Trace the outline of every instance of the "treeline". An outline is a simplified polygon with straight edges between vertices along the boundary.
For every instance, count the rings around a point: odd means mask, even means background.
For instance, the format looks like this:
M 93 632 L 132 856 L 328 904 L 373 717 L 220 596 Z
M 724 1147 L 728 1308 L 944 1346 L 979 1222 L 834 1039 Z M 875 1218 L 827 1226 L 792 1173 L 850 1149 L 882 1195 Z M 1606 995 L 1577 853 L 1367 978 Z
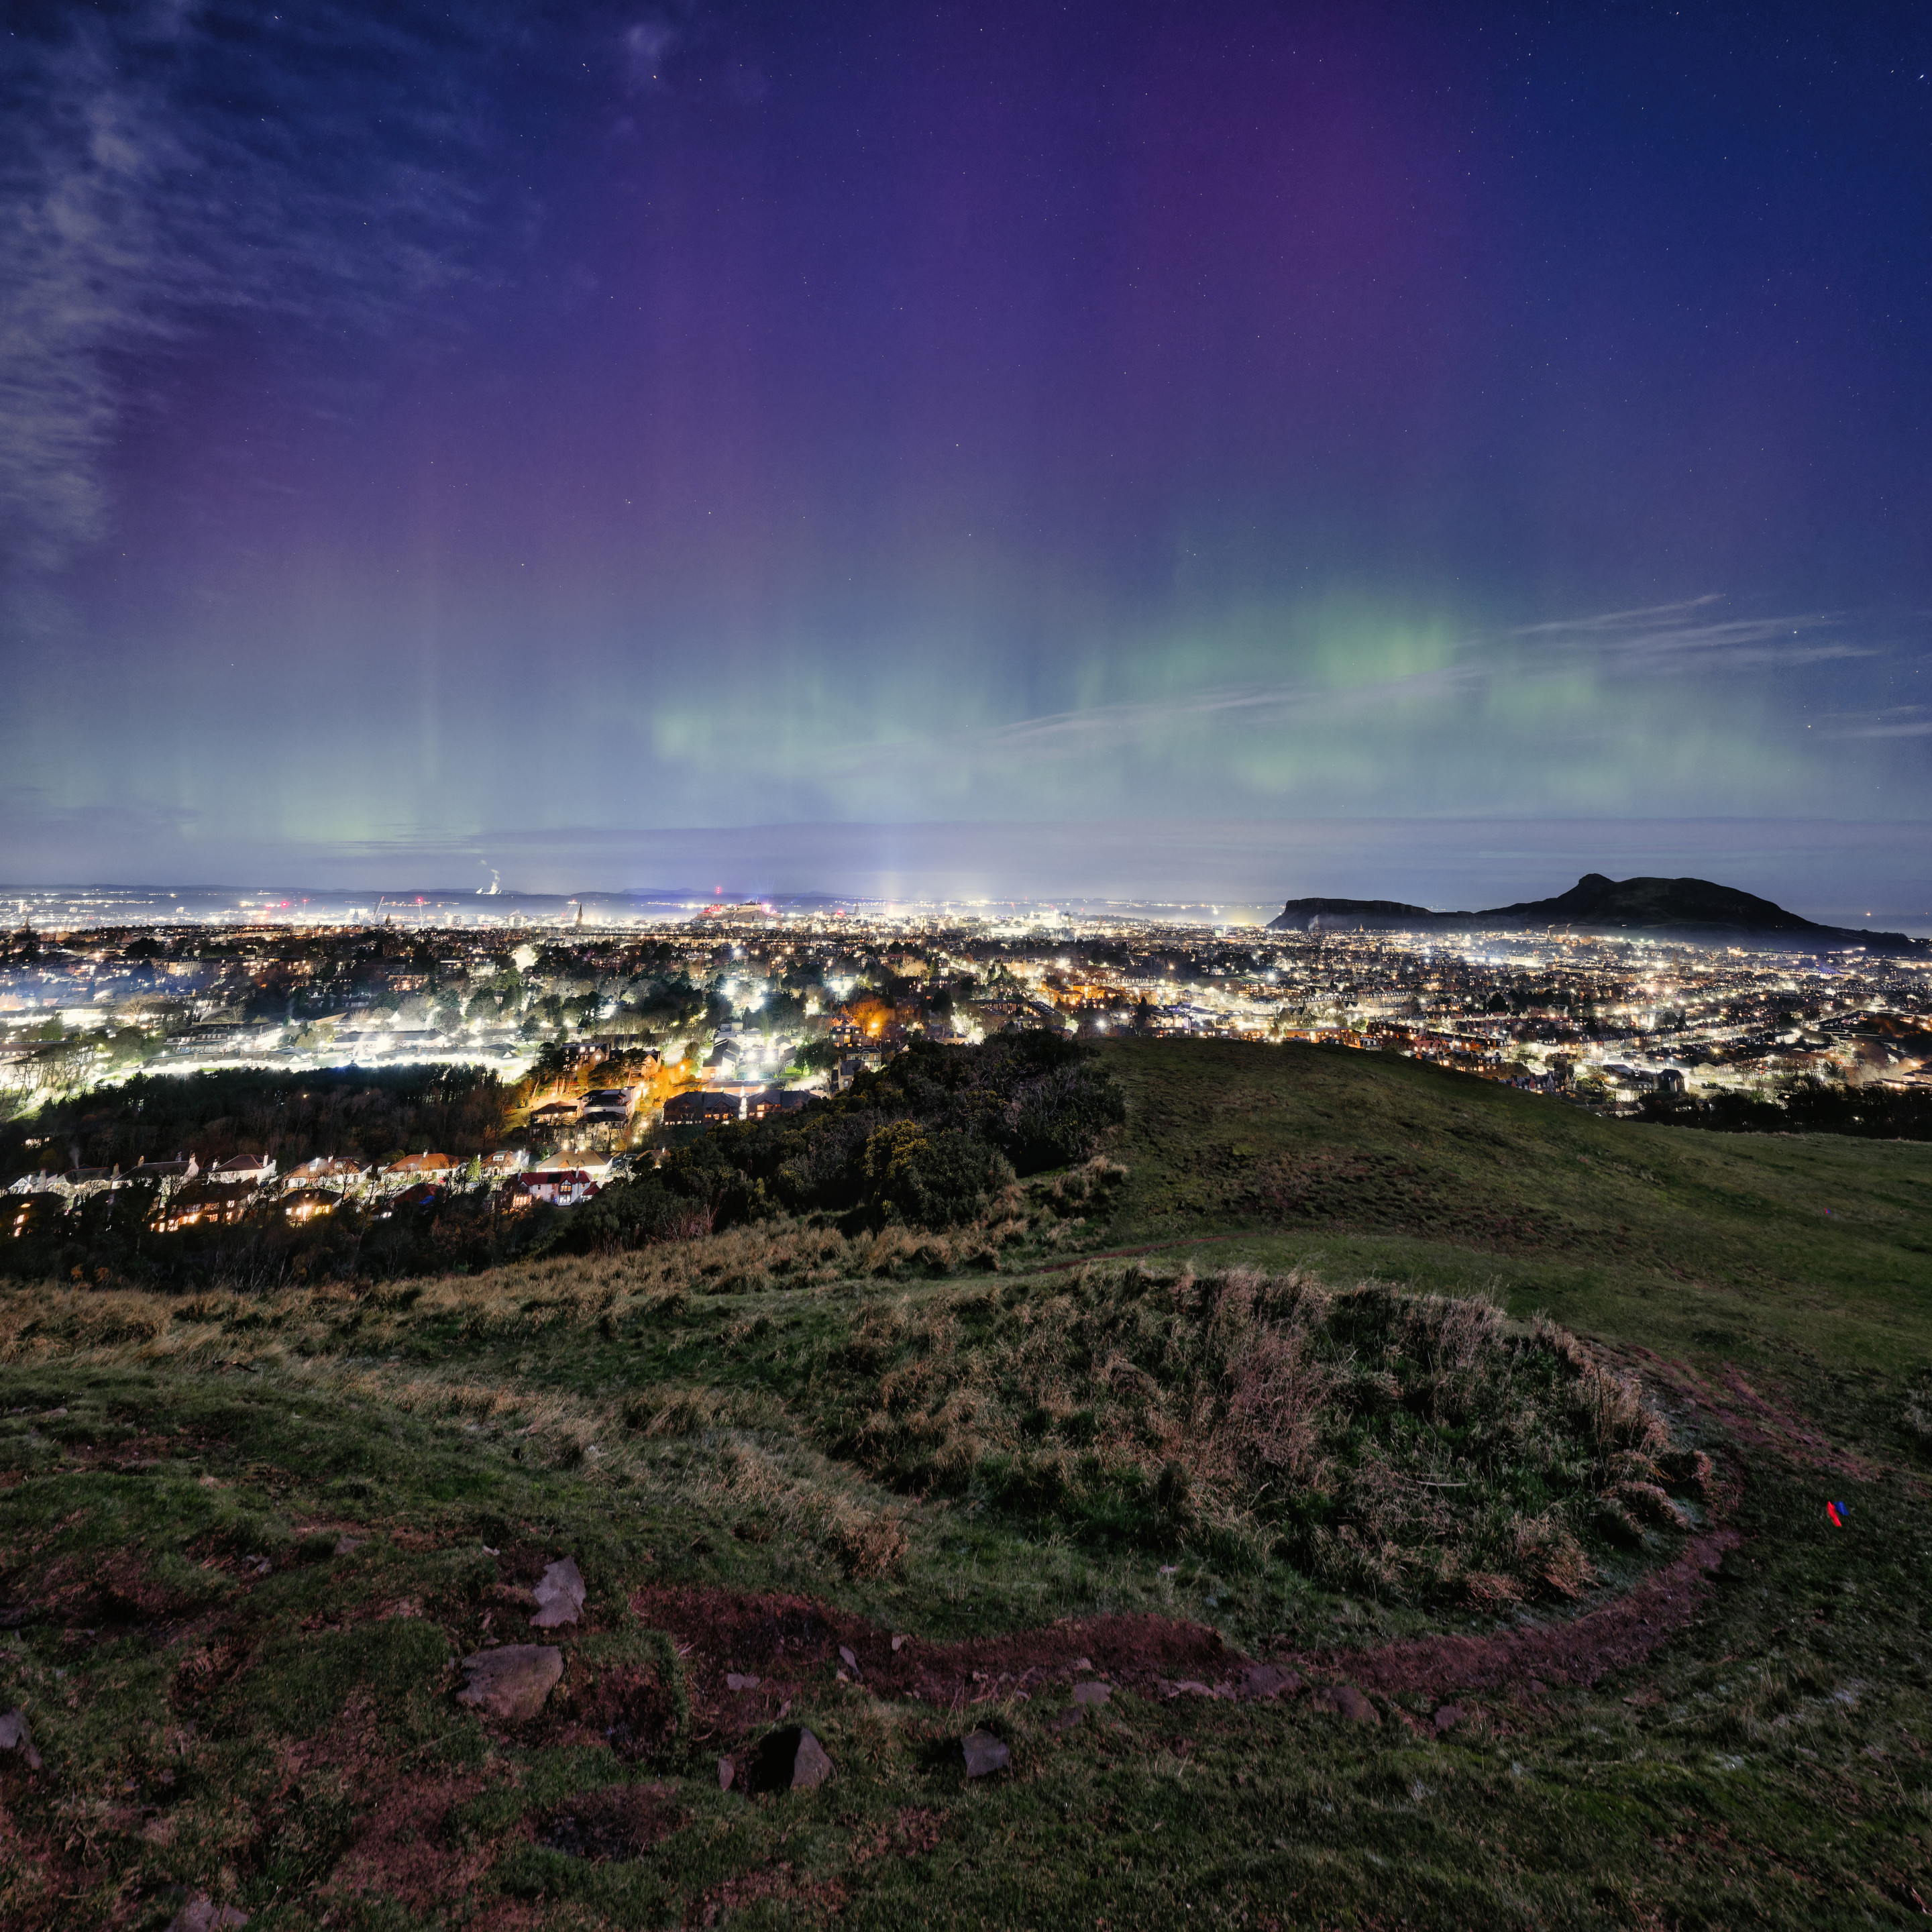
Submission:
M 718 1128 L 670 1154 L 662 1166 L 574 1207 L 508 1208 L 488 1190 L 454 1191 L 419 1204 L 350 1202 L 309 1222 L 290 1224 L 272 1195 L 242 1222 L 158 1232 L 148 1222 L 156 1196 L 147 1185 L 104 1191 L 67 1208 L 57 1193 L 11 1198 L 0 1234 L 0 1272 L 19 1278 L 176 1288 L 262 1288 L 298 1281 L 376 1280 L 471 1271 L 547 1253 L 590 1253 L 646 1245 L 784 1214 L 826 1214 L 848 1228 L 896 1221 L 935 1228 L 970 1220 L 993 1205 L 1017 1176 L 1085 1160 L 1125 1114 L 1122 1093 L 1089 1049 L 1058 1033 L 1007 1034 L 971 1048 L 917 1044 L 837 1096 L 762 1121 Z M 479 1122 L 503 1091 L 480 1076 L 474 1089 L 446 1096 L 449 1106 L 474 1106 Z M 416 1072 L 414 1088 L 398 1070 L 398 1092 L 433 1107 L 441 1073 Z M 451 1153 L 471 1151 L 449 1132 L 436 1144 Z M 206 1144 L 206 1120 L 185 1138 Z M 256 1111 L 275 1106 L 266 1093 L 254 1100 Z M 149 1082 L 178 1090 L 194 1082 Z
M 34 1114 L 0 1126 L 0 1184 L 30 1173 L 78 1167 L 122 1168 L 192 1150 L 205 1168 L 238 1153 L 273 1157 L 284 1170 L 317 1155 L 388 1161 L 408 1153 L 439 1151 L 462 1157 L 503 1146 L 514 1089 L 505 1087 L 492 1071 L 464 1067 L 409 1066 L 388 1070 L 344 1070 L 287 1074 L 230 1069 L 184 1076 L 139 1076 L 121 1085 L 45 1102 Z
M 718 1228 L 780 1214 L 828 1214 L 856 1223 L 898 1221 L 935 1228 L 974 1219 L 1019 1176 L 1077 1162 L 1095 1153 L 1108 1130 L 1124 1119 L 1124 1095 L 1090 1048 L 1058 1033 L 1041 1030 L 1001 1035 L 971 1047 L 919 1042 L 834 1097 L 794 1112 L 713 1131 L 675 1153 L 656 1171 L 612 1187 L 575 1210 L 556 1240 L 574 1252 L 636 1245 L 688 1227 L 694 1212 Z
M 1658 1094 L 1645 1097 L 1640 1117 L 1654 1123 L 1734 1132 L 1824 1132 L 1886 1138 L 1932 1139 L 1932 1093 L 1869 1087 L 1845 1087 L 1808 1082 L 1777 1101 L 1728 1092 L 1699 1098 Z

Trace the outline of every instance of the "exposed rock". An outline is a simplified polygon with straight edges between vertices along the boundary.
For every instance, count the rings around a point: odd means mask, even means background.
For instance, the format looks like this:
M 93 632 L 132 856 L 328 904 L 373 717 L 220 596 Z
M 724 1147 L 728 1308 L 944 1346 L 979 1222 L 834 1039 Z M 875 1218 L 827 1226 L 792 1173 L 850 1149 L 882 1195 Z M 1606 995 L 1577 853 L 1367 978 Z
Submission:
M 1258 1664 L 1249 1666 L 1243 1672 L 1239 1687 L 1244 1695 L 1257 1698 L 1272 1698 L 1284 1692 L 1292 1694 L 1300 1690 L 1303 1681 L 1298 1672 L 1270 1665 Z
M 968 1778 L 971 1779 L 992 1774 L 1005 1768 L 1010 1761 L 1010 1752 L 1006 1744 L 991 1732 L 976 1730 L 967 1734 L 962 1742 Z
M 894 1634 L 891 1640 L 891 1647 L 895 1654 L 899 1651 L 906 1640 L 905 1636 L 902 1634 Z
M 838 1648 L 838 1654 L 844 1664 L 856 1675 L 859 1672 L 860 1667 L 855 1652 L 850 1647 L 842 1644 Z
M 1460 1707 L 1453 1704 L 1445 1704 L 1436 1708 L 1432 1718 L 1433 1728 L 1438 1735 L 1444 1734 L 1463 1720 L 1465 1714 Z
M 717 1762 L 718 1782 L 721 1791 L 731 1789 L 736 1774 L 736 1766 L 733 1759 L 727 1756 L 720 1758 Z
M 1084 1706 L 1102 1706 L 1108 1702 L 1111 1695 L 1110 1686 L 1096 1681 L 1088 1681 L 1076 1683 L 1070 1694 L 1076 1704 Z
M 204 1894 L 191 1898 L 170 1922 L 166 1932 L 226 1932 L 226 1928 L 239 1928 L 248 1923 L 248 1915 L 234 1906 L 218 1906 Z
M 728 1689 L 734 1691 L 747 1691 L 758 1689 L 762 1680 L 758 1675 L 728 1672 L 725 1680 Z
M 794 1726 L 776 1731 L 766 1737 L 741 1779 L 746 1788 L 756 1792 L 814 1790 L 832 1776 L 835 1767 L 814 1735 L 806 1728 Z
M 562 1652 L 554 1646 L 516 1645 L 482 1651 L 463 1660 L 465 1682 L 458 1700 L 502 1720 L 521 1720 L 535 1717 L 563 1672 Z
M 1322 1688 L 1315 1694 L 1316 1702 L 1339 1715 L 1360 1722 L 1378 1724 L 1381 1720 L 1372 1704 L 1357 1688 L 1347 1683 Z
M 834 1766 L 814 1734 L 808 1730 L 801 1730 L 790 1786 L 794 1790 L 815 1788 L 832 1774 Z
M 368 1540 L 367 1537 L 344 1532 L 338 1536 L 334 1548 L 334 1553 L 338 1556 L 344 1556 L 352 1554 L 364 1545 Z
M 548 1629 L 578 1622 L 586 1597 L 585 1584 L 574 1558 L 566 1558 L 548 1564 L 533 1592 L 539 1608 L 530 1621 L 533 1627 Z
M 17 1708 L 0 1716 L 0 1750 L 17 1753 L 30 1770 L 38 1772 L 42 1768 L 42 1760 L 32 1742 L 24 1708 Z
M 1163 1687 L 1170 1696 L 1184 1694 L 1212 1697 L 1220 1694 L 1215 1688 L 1197 1680 L 1181 1680 Z

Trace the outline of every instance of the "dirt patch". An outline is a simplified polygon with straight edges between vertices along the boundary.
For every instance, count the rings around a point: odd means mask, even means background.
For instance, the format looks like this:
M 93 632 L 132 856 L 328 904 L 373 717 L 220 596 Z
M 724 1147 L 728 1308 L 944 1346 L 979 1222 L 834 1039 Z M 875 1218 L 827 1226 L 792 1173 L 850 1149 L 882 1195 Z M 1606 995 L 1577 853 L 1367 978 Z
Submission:
M 32 1621 L 67 1626 L 95 1628 L 152 1621 L 196 1608 L 201 1600 L 186 1595 L 148 1575 L 137 1552 L 125 1549 L 106 1556 L 94 1550 L 59 1558 L 32 1586 L 16 1582 L 10 1586 L 16 1600 L 26 1606 Z
M 1680 1556 L 1610 1604 L 1567 1622 L 1483 1638 L 1444 1636 L 1410 1640 L 1371 1650 L 1291 1654 L 1286 1660 L 1384 1693 L 1514 1690 L 1536 1682 L 1589 1686 L 1606 1675 L 1640 1661 L 1687 1624 L 1709 1590 L 1708 1574 L 1742 1539 L 1727 1528 L 1694 1538 Z
M 482 1792 L 490 1780 L 473 1774 L 400 1779 L 380 1792 L 363 1792 L 367 1806 L 357 1837 L 335 1864 L 320 1892 L 323 1898 L 363 1896 L 397 1900 L 412 1910 L 422 1911 L 471 1893 L 482 1874 L 496 1862 L 501 1842 L 464 1846 L 446 1828 L 451 1810 Z
M 25 1781 L 24 1773 L 0 1773 L 0 1915 L 9 1928 L 23 1932 L 53 1932 L 68 1921 L 67 1904 L 100 1881 L 100 1869 L 84 1866 L 69 1856 L 76 1842 L 60 1832 L 20 1828 L 6 1799 L 16 1798 Z
M 431 1777 L 394 1762 L 383 1751 L 370 1694 L 359 1689 L 351 1694 L 338 1720 L 314 1738 L 281 1746 L 280 1801 L 319 1782 L 336 1782 L 353 1798 L 361 1817 L 356 1834 L 320 1888 L 323 1898 L 364 1896 L 396 1899 L 416 1911 L 469 1894 L 501 1851 L 500 1843 L 464 1844 L 446 1828 L 450 1810 L 512 1774 L 506 1768 Z
M 167 1463 L 212 1457 L 226 1451 L 230 1446 L 226 1438 L 161 1432 L 144 1432 L 105 1444 L 62 1443 L 62 1453 L 65 1462 L 80 1468 L 108 1473 L 146 1474 Z
M 734 1879 L 706 1892 L 688 1911 L 686 1925 L 710 1927 L 725 1921 L 734 1911 L 764 1900 L 782 1900 L 802 1920 L 832 1917 L 842 1910 L 850 1896 L 847 1887 L 836 1880 L 814 1880 L 786 1862 Z
M 861 1679 L 880 1694 L 958 1711 L 1020 1695 L 1080 1673 L 1155 1698 L 1190 1694 L 1232 1698 L 1255 1694 L 1244 1678 L 1250 1661 L 1205 1625 L 1144 1616 L 1072 1620 L 1005 1636 L 939 1645 L 904 1636 L 895 1651 L 890 1634 L 825 1605 L 796 1597 L 739 1598 L 688 1588 L 639 1591 L 632 1604 L 642 1621 L 673 1634 L 685 1662 L 696 1736 L 740 1737 L 772 1721 L 811 1677 L 837 1670 Z M 1694 1538 L 1679 1556 L 1619 1598 L 1576 1618 L 1480 1638 L 1445 1636 L 1370 1648 L 1282 1654 L 1273 1661 L 1383 1692 L 1518 1690 L 1534 1683 L 1587 1684 L 1640 1661 L 1688 1624 L 1709 1590 L 1708 1574 L 1742 1538 L 1721 1527 Z
M 672 1694 L 652 1666 L 628 1664 L 597 1669 L 586 1675 L 580 1660 L 574 1659 L 565 1682 L 551 1696 L 546 1714 L 556 1744 L 608 1744 L 620 1757 L 634 1762 L 671 1744 L 678 1732 L 678 1714 Z
M 624 1784 L 578 1794 L 544 1816 L 538 1822 L 537 1843 L 590 1863 L 630 1861 L 639 1856 L 680 1827 L 684 1816 L 673 1802 L 673 1786 L 655 1784 Z
M 944 1833 L 944 1815 L 928 1808 L 902 1808 L 890 1825 L 882 1822 L 861 1829 L 851 1842 L 850 1856 L 856 1867 L 884 1856 L 908 1858 L 922 1856 L 936 1849 Z
M 431 1553 L 470 1540 L 460 1532 L 424 1529 L 400 1520 L 391 1520 L 380 1526 L 396 1548 L 411 1555 Z
M 761 1726 L 811 1678 L 843 1669 L 882 1694 L 957 1709 L 998 1700 L 1082 1672 L 1154 1695 L 1162 1682 L 1226 1674 L 1245 1661 L 1208 1626 L 1153 1617 L 1118 1616 L 1071 1621 L 1024 1633 L 942 1645 L 904 1636 L 896 1652 L 890 1634 L 825 1604 L 796 1596 L 740 1597 L 695 1588 L 645 1588 L 632 1596 L 632 1608 L 645 1624 L 671 1633 L 686 1662 L 688 1693 L 700 1736 L 739 1736 Z M 727 1676 L 757 1677 L 754 1688 L 732 1690 Z
M 239 1634 L 220 1630 L 218 1627 L 202 1633 L 206 1640 L 185 1652 L 176 1667 L 170 1687 L 170 1702 L 177 1711 L 190 1712 L 240 1674 L 250 1660 L 250 1646 Z
M 1775 1454 L 1782 1460 L 1861 1480 L 1875 1480 L 1882 1473 L 1877 1467 L 1833 1443 L 1824 1428 L 1796 1410 L 1762 1396 L 1732 1364 L 1724 1364 L 1719 1382 L 1714 1382 L 1682 1362 L 1664 1358 L 1638 1345 L 1626 1345 L 1601 1351 L 1624 1359 L 1640 1373 L 1711 1417 L 1742 1444 Z

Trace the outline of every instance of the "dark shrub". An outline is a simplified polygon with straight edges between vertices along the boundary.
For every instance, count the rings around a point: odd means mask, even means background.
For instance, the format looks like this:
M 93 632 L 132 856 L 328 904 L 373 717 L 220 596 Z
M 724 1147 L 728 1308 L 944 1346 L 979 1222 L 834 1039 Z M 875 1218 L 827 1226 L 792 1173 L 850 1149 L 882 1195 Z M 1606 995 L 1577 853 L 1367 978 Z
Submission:
M 868 1204 L 883 1219 L 898 1218 L 927 1227 L 941 1227 L 974 1219 L 1014 1178 L 1014 1169 L 998 1149 L 968 1132 L 952 1129 L 928 1132 L 912 1121 L 903 1121 L 879 1130 L 867 1138 L 862 1159 L 868 1186 Z

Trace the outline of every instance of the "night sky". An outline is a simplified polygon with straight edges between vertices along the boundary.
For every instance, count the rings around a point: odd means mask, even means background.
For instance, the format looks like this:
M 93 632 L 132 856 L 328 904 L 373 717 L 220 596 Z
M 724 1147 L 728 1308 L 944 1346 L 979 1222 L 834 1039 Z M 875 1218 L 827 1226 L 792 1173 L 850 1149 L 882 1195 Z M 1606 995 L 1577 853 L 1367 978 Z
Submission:
M 1919 7 L 1047 4 L 585 7 L 171 4 L 89 7 L 14 6 L 0 51 L 0 874 L 10 880 L 507 886 L 1128 894 L 1264 900 L 1322 891 L 1479 905 L 1564 888 L 1582 871 L 1699 872 L 1820 914 L 1932 919 L 1932 12 Z

